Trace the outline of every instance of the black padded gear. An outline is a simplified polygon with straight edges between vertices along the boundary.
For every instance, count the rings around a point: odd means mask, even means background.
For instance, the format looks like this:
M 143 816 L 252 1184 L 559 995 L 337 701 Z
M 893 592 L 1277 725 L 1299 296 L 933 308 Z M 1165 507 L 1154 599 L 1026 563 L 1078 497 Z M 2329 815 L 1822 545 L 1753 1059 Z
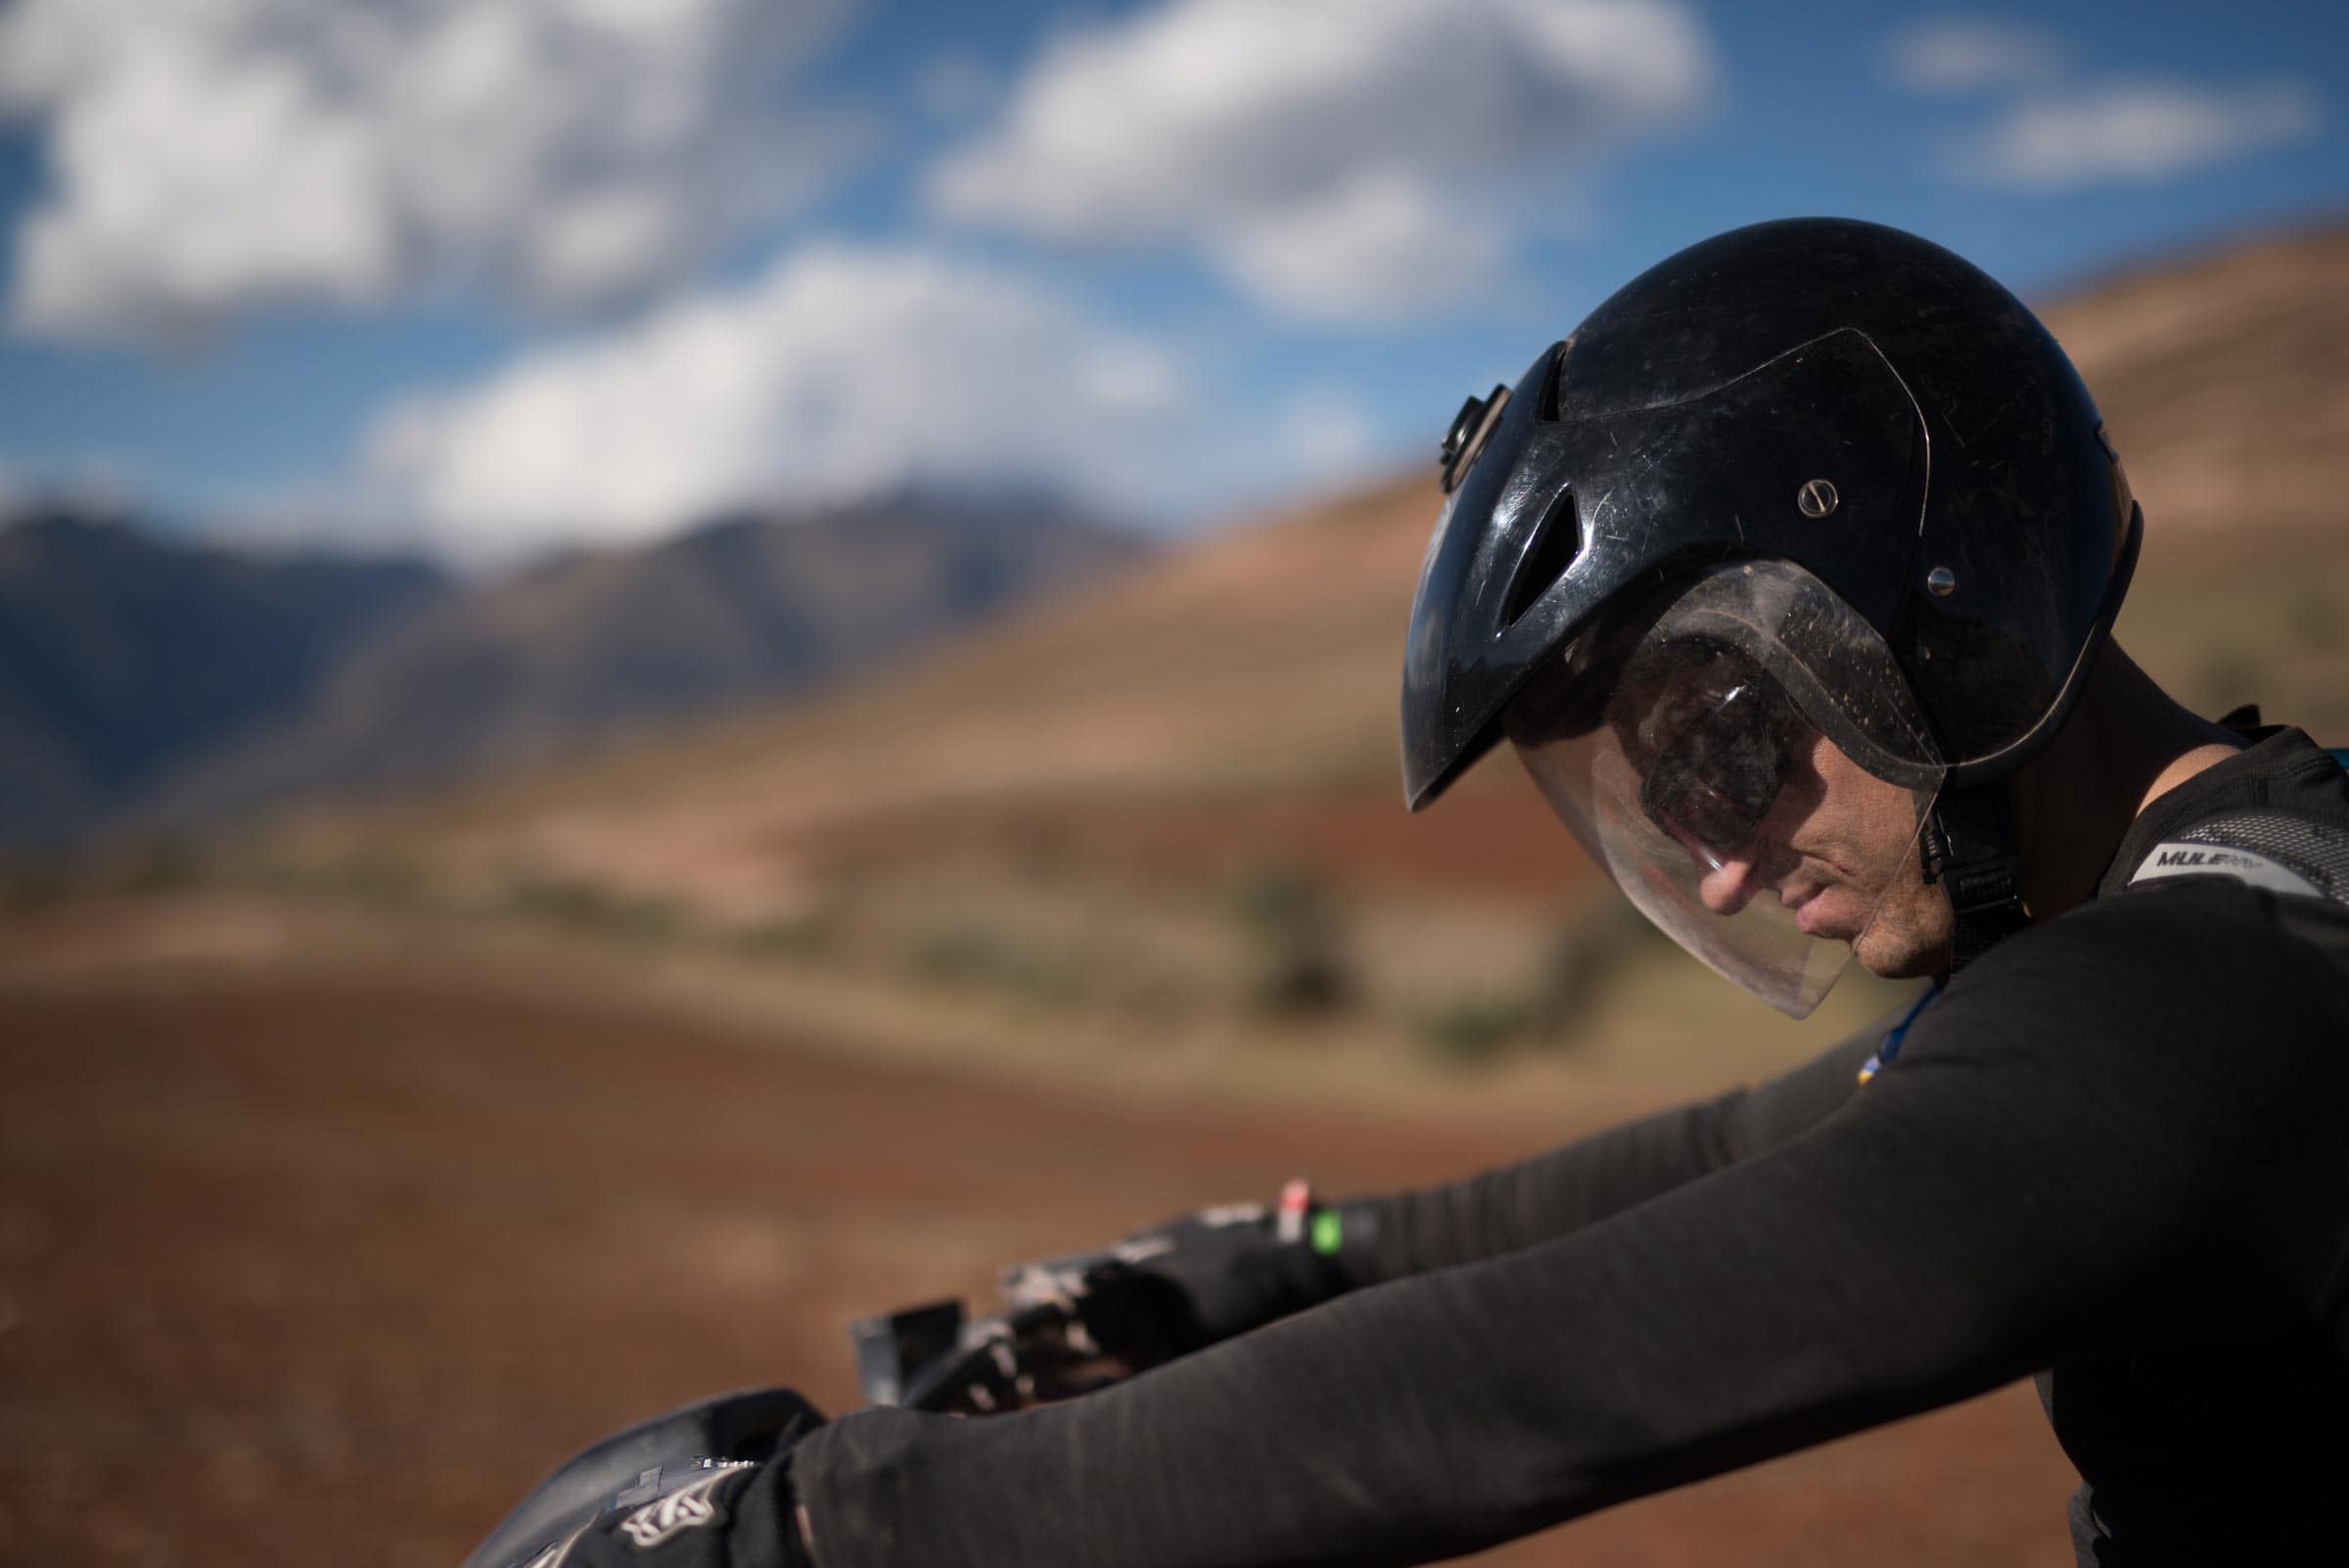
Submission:
M 2265 809 L 2246 809 L 2218 816 L 2175 836 L 2178 842 L 2246 851 L 2279 862 L 2313 883 L 2328 898 L 2349 902 L 2349 828 L 2310 817 Z

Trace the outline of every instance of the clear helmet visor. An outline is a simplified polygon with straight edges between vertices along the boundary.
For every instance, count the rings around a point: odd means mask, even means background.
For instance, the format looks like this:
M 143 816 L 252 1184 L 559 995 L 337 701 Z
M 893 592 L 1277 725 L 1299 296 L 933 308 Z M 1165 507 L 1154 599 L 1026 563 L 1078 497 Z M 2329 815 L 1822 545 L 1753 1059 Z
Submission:
M 1917 839 L 1947 770 L 1893 657 L 1870 626 L 1807 572 L 1780 560 L 1719 565 L 1615 616 L 1578 637 L 1507 709 L 1504 728 L 1551 807 L 1633 902 L 1681 945 L 1725 977 L 1796 1018 L 1812 1012 L 1901 888 L 1905 909 L 1919 885 Z

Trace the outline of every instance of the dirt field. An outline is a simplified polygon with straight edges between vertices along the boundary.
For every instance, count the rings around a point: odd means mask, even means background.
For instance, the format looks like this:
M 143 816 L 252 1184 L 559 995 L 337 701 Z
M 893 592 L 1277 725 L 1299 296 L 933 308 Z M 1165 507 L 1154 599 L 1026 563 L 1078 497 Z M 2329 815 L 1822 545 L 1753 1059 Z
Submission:
M 1283 1116 L 959 1080 L 482 978 L 262 974 L 0 989 L 0 1562 L 31 1565 L 448 1565 L 555 1458 L 612 1426 L 715 1388 L 787 1379 L 831 1409 L 852 1402 L 843 1321 L 870 1310 L 984 1286 L 997 1261 L 1085 1243 L 1201 1200 L 1265 1192 L 1299 1169 L 1336 1189 L 1431 1178 L 1524 1151 L 1446 1125 Z M 1487 1559 L 1503 1564 L 2061 1564 L 2067 1472 L 2026 1390 L 2011 1390 L 1942 1414 L 1588 1520 Z

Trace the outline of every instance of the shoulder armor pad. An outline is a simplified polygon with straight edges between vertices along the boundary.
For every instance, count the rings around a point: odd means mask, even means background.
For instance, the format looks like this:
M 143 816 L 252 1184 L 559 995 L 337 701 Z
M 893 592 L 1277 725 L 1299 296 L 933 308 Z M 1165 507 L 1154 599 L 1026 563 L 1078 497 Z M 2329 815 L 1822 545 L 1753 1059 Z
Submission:
M 2321 898 L 2349 904 L 2349 829 L 2295 813 L 2264 809 L 2243 809 L 2213 816 L 2155 846 L 2130 877 L 2130 888 L 2179 877 L 2223 876 L 2276 893 Z

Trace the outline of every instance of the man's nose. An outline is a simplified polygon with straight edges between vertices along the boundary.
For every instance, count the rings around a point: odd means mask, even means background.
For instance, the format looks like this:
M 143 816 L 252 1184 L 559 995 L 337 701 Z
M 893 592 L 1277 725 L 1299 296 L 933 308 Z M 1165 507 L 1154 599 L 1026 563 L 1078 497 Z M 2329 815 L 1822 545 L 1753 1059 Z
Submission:
M 1698 874 L 1697 892 L 1706 908 L 1717 915 L 1729 916 L 1739 913 L 1761 889 L 1757 862 L 1743 845 L 1725 852 L 1707 844 L 1679 823 L 1667 820 L 1662 825 L 1689 855 Z
M 1760 890 L 1756 861 L 1705 852 L 1697 856 L 1700 873 L 1697 892 L 1706 908 L 1717 915 L 1729 916 L 1739 913 Z

